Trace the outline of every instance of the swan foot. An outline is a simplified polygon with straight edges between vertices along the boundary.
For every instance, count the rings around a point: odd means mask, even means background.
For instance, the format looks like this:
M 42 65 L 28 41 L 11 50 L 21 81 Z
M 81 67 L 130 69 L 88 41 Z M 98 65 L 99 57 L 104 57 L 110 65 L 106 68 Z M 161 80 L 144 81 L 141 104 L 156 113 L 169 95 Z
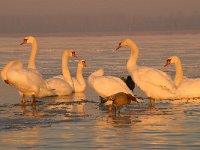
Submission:
M 155 99 L 151 98 L 149 98 L 149 108 L 151 109 L 155 108 Z

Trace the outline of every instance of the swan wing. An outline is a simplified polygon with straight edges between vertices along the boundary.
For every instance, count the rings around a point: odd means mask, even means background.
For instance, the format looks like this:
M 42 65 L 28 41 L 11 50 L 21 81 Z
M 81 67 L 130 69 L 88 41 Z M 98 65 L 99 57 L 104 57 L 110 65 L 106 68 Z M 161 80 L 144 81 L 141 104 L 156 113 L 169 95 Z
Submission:
M 59 78 L 49 78 L 51 79 L 47 79 L 46 82 L 49 89 L 52 89 L 55 94 L 60 96 L 64 95 L 68 95 L 71 94 L 73 89 L 71 87 L 66 81 Z
M 126 93 L 129 94 L 133 95 L 134 96 L 133 92 L 131 91 L 123 80 L 117 77 L 109 76 L 106 77 L 111 78 L 114 80 L 117 80 L 115 81 L 119 83 L 117 84 L 121 84 L 119 85 L 124 88 L 125 91 L 126 89 Z
M 127 93 L 126 87 L 125 89 L 122 82 L 121 84 L 120 78 L 119 80 L 110 76 L 101 76 L 103 77 L 98 77 L 93 80 L 92 85 L 92 86 L 97 93 L 101 96 L 104 97 L 104 98 L 109 96 L 120 92 L 124 92 Z
M 139 80 L 143 81 L 144 84 L 145 82 L 153 85 L 170 91 L 174 91 L 176 87 L 175 86 L 175 85 L 168 75 L 165 73 L 159 70 L 152 68 L 145 67 L 141 67 L 135 71 L 137 71 L 137 74 L 136 75 Z M 134 75 L 134 72 L 133 73 Z

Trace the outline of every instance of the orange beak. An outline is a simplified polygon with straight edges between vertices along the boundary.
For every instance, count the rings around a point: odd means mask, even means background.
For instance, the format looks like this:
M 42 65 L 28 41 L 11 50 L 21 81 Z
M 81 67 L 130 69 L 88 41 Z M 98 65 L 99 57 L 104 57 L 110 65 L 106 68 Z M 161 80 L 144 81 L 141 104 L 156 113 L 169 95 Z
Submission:
M 78 58 L 76 57 L 78 57 L 76 53 L 74 52 L 72 52 L 72 57 Z
M 19 45 L 27 44 L 27 39 L 24 39 L 22 43 Z
M 9 85 L 10 84 L 8 80 L 4 80 L 5 83 Z
M 167 60 L 165 65 L 164 63 L 164 67 L 168 66 L 170 64 L 170 60 L 168 60 Z
M 85 68 L 86 66 L 86 62 L 82 62 L 82 64 Z
M 120 42 L 119 44 L 115 51 L 121 48 L 122 47 Z

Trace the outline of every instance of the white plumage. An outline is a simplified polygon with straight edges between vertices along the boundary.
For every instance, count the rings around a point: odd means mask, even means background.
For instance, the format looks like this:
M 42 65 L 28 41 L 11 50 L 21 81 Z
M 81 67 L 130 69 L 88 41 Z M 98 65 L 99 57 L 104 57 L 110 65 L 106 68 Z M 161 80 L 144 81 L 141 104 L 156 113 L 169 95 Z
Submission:
M 120 42 L 118 48 L 116 49 L 118 49 L 125 46 L 129 46 L 131 49 L 131 54 L 127 64 L 127 69 L 134 81 L 139 87 L 147 96 L 152 98 L 155 99 L 169 99 L 174 98 L 174 96 L 176 88 L 175 84 L 173 82 L 167 74 L 157 69 L 152 68 L 148 67 L 138 66 L 136 62 L 137 62 L 138 55 L 139 51 L 136 45 L 133 41 L 129 39 L 125 39 Z
M 98 95 L 104 98 L 108 97 L 109 96 L 113 95 L 117 93 L 122 92 L 133 95 L 134 96 L 131 90 L 127 87 L 126 83 L 119 78 L 111 76 L 102 76 L 104 75 L 104 71 L 101 69 L 99 69 L 91 74 L 88 78 L 88 83 L 95 91 Z

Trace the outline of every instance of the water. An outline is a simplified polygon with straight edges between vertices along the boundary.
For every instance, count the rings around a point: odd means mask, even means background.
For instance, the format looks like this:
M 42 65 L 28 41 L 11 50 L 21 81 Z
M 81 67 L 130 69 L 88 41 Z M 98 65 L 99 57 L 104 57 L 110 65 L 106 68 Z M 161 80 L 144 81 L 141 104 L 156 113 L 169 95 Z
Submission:
M 149 109 L 147 97 L 136 87 L 134 93 L 145 101 L 139 105 L 132 104 L 126 107 L 121 111 L 121 115 L 116 115 L 107 112 L 105 108 L 99 107 L 99 101 L 98 97 L 93 90 L 87 87 L 85 94 L 79 94 L 61 97 L 51 97 L 39 99 L 36 106 L 21 106 L 20 102 L 20 98 L 16 90 L 0 81 L 0 149 L 76 149 L 81 148 L 86 149 L 90 148 L 97 149 L 147 149 L 151 148 L 168 149 L 172 148 L 185 149 L 199 149 L 200 145 L 199 141 L 200 137 L 200 103 L 199 99 L 188 100 L 164 101 L 157 101 L 154 109 Z M 151 66 L 162 70 L 174 77 L 174 65 L 164 69 L 163 65 L 168 57 L 172 55 L 178 55 L 182 61 L 185 76 L 193 78 L 200 77 L 200 34 L 178 34 L 176 35 L 155 35 L 121 36 L 53 36 L 38 36 L 39 53 L 37 59 L 37 65 L 39 70 L 45 78 L 61 74 L 61 65 L 60 60 L 63 49 L 74 49 L 80 58 L 76 59 L 70 59 L 70 69 L 72 76 L 75 76 L 77 60 L 84 59 L 87 61 L 87 66 L 84 70 L 84 76 L 86 80 L 90 73 L 100 68 L 105 68 L 105 75 L 119 76 L 127 76 L 127 72 L 125 66 L 130 52 L 128 48 L 123 48 L 119 51 L 115 53 L 112 52 L 117 46 L 120 40 L 126 37 L 134 39 L 140 49 L 140 54 L 138 64 L 147 66 Z M 12 37 L 0 37 L 0 70 L 11 60 L 21 59 L 26 66 L 30 50 L 30 45 L 19 46 L 24 37 L 18 36 Z

